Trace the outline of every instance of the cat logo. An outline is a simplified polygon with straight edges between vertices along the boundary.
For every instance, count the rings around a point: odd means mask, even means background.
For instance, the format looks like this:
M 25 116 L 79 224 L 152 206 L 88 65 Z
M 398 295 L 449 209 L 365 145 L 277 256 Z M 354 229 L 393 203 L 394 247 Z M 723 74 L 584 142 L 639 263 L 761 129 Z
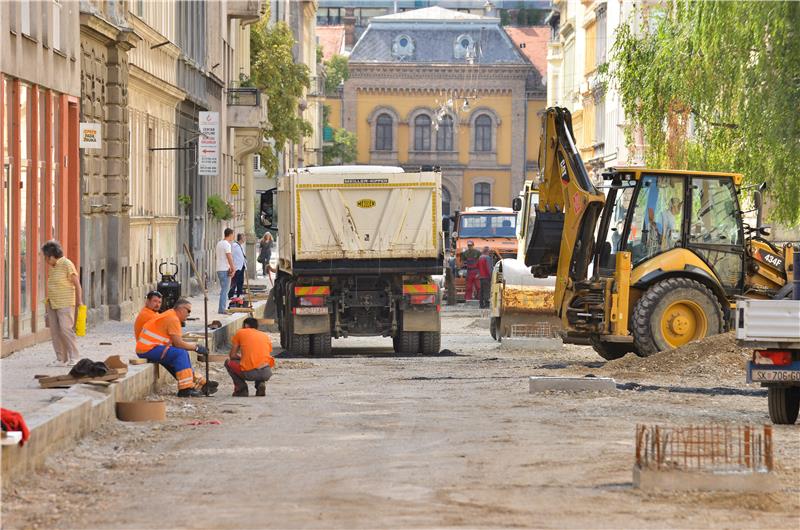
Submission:
M 361 199 L 356 203 L 358 207 L 363 208 L 371 208 L 375 206 L 376 204 L 375 200 L 369 199 Z

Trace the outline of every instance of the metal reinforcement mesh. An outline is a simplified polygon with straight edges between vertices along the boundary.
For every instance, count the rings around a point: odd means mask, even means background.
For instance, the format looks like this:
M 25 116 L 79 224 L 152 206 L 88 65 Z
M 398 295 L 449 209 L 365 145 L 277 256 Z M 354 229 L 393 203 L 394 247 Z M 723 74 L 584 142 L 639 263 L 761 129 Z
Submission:
M 550 323 L 544 322 L 539 322 L 532 324 L 514 324 L 511 326 L 510 337 L 515 338 L 551 338 L 556 336 L 554 328 Z
M 717 425 L 673 427 L 636 425 L 636 464 L 641 468 L 661 470 L 712 471 L 715 472 L 760 472 L 771 471 L 773 467 L 772 427 L 766 424 L 762 427 Z

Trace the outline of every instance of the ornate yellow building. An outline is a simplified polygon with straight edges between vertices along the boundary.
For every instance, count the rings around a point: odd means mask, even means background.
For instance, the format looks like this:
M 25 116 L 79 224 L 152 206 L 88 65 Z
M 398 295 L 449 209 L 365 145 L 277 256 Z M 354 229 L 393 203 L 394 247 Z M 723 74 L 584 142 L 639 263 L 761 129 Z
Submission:
M 352 50 L 349 63 L 350 77 L 344 86 L 341 108 L 335 98 L 326 101 L 331 107 L 330 125 L 343 127 L 357 134 L 357 163 L 397 165 L 410 167 L 441 166 L 443 181 L 443 209 L 445 214 L 474 205 L 508 206 L 522 187 L 527 171 L 531 176 L 537 168 L 539 130 L 537 112 L 544 107 L 546 95 L 543 74 L 500 25 L 500 21 L 491 11 L 483 16 L 433 7 L 375 18 Z

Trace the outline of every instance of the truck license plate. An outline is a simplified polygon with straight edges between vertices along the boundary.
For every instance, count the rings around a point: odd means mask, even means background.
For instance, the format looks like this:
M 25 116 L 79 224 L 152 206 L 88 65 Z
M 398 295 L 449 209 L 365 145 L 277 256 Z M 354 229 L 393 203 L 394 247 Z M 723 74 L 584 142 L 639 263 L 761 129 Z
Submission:
M 751 378 L 753 382 L 800 382 L 800 371 L 794 370 L 766 369 L 752 369 L 751 374 Z
M 328 307 L 298 307 L 294 309 L 296 315 L 321 315 L 328 314 Z

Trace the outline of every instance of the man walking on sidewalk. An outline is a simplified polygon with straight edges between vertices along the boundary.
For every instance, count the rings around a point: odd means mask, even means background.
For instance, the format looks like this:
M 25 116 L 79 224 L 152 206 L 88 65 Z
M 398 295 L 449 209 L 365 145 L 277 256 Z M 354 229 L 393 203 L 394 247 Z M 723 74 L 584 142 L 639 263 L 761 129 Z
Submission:
M 216 269 L 218 280 L 220 284 L 220 291 L 218 307 L 219 314 L 225 314 L 227 304 L 230 281 L 235 271 L 232 255 L 232 251 L 231 242 L 233 238 L 234 231 L 230 228 L 224 229 L 224 238 L 217 243 L 216 248 Z
M 232 252 L 233 264 L 235 271 L 230 289 L 228 293 L 228 298 L 231 298 L 235 296 L 243 296 L 244 275 L 246 270 L 246 259 L 243 246 L 245 239 L 244 234 L 239 233 L 237 236 L 236 241 L 231 244 Z
M 478 266 L 480 285 L 480 308 L 489 308 L 490 290 L 490 282 L 492 273 L 493 263 L 489 247 L 485 246 L 479 259 Z
M 274 358 L 270 355 L 272 350 L 272 344 L 268 335 L 258 330 L 258 321 L 251 317 L 244 320 L 243 327 L 234 335 L 229 359 L 225 361 L 225 366 L 234 383 L 234 397 L 245 397 L 249 395 L 247 381 L 255 381 L 256 396 L 265 396 L 266 383 L 272 376 L 271 368 L 275 365 Z
M 77 271 L 73 263 L 65 257 L 60 243 L 54 240 L 45 243 L 41 249 L 47 264 L 51 267 L 46 286 L 46 297 L 45 304 L 47 320 L 57 360 L 49 365 L 61 367 L 75 365 L 80 356 L 78 350 L 75 329 L 78 308 L 82 303 L 82 290 Z
M 196 397 L 203 394 L 199 390 L 204 390 L 207 384 L 209 393 L 216 392 L 217 384 L 211 381 L 206 382 L 202 376 L 195 376 L 188 351 L 195 351 L 201 354 L 208 354 L 207 348 L 200 344 L 185 342 L 182 338 L 182 325 L 191 313 L 191 303 L 187 300 L 182 298 L 177 300 L 173 308 L 161 314 L 144 325 L 137 340 L 135 349 L 137 356 L 162 365 L 175 376 L 178 382 L 178 397 Z

